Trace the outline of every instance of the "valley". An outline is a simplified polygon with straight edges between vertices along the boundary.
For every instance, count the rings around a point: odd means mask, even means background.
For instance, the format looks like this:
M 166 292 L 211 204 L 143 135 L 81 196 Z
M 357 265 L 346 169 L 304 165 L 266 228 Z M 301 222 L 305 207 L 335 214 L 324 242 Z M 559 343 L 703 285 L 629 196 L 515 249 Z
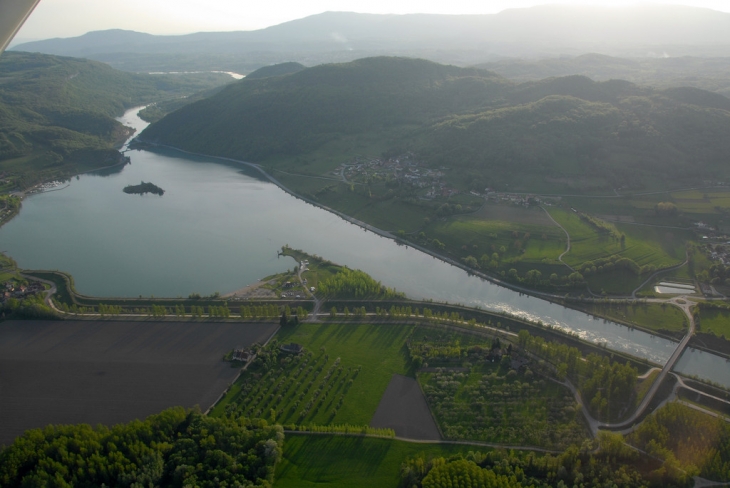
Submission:
M 462 67 L 402 56 L 378 56 L 312 66 L 291 62 L 262 67 L 247 59 L 245 78 L 234 82 L 221 73 L 147 74 L 119 72 L 94 61 L 12 51 L 0 57 L 0 226 L 2 302 L 0 330 L 0 410 L 8 420 L 0 430 L 0 485 L 15 486 L 58 479 L 71 486 L 123 483 L 157 486 L 501 486 L 702 486 L 730 481 L 730 372 L 729 170 L 730 106 L 723 83 L 676 86 L 679 75 L 649 61 L 628 65 L 607 56 L 520 64 L 507 61 Z M 606 67 L 594 80 L 584 75 L 597 59 Z M 610 72 L 624 72 L 632 81 L 610 79 Z M 140 65 L 164 55 L 158 52 L 139 59 Z

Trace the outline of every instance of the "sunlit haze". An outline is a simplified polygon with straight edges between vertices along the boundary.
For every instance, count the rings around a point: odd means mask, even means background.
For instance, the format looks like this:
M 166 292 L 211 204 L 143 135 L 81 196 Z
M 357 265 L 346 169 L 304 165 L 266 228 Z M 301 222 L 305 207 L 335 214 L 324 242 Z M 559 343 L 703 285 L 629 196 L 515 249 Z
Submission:
M 523 8 L 544 4 L 559 3 L 575 5 L 592 5 L 623 7 L 647 3 L 630 0 L 569 0 L 560 2 L 540 0 L 503 0 L 476 2 L 465 0 L 454 0 L 447 2 L 404 0 L 395 1 L 377 0 L 317 0 L 304 2 L 289 0 L 270 2 L 243 2 L 236 0 L 129 0 L 122 2 L 114 2 L 94 0 L 42 0 L 39 5 L 16 37 L 16 42 L 26 40 L 76 36 L 91 31 L 117 28 L 157 34 L 180 34 L 205 31 L 253 30 L 327 11 L 350 11 L 364 13 L 391 14 L 423 13 L 446 14 L 493 14 L 508 8 Z M 679 4 L 730 12 L 730 0 L 665 0 L 653 4 Z

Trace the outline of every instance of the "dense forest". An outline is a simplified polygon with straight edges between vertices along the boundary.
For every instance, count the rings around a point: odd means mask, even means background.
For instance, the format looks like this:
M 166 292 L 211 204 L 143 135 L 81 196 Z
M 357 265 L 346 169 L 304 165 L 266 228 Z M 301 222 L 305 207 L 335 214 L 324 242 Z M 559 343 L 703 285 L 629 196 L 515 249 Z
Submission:
M 129 108 L 159 100 L 181 97 L 232 81 L 228 75 L 211 73 L 183 75 L 152 75 L 128 73 L 115 70 L 104 64 L 83 59 L 68 58 L 30 53 L 5 52 L 0 59 L 0 171 L 21 189 L 43 180 L 62 177 L 79 172 L 114 164 L 120 161 L 119 153 L 113 149 L 131 134 L 130 130 L 114 119 Z
M 426 459 L 422 457 L 409 458 L 401 465 L 401 485 L 405 488 L 429 488 L 466 487 L 470 488 L 561 487 L 674 487 L 687 486 L 689 479 L 687 475 L 679 471 L 669 473 L 661 465 L 647 457 L 641 457 L 638 452 L 625 445 L 620 435 L 603 432 L 599 436 L 596 450 L 590 441 L 580 447 L 573 447 L 558 455 L 542 455 L 531 453 L 521 456 L 511 452 L 496 450 L 485 453 L 471 452 L 466 456 L 456 456 L 448 459 L 441 457 Z
M 632 433 L 628 437 L 629 442 L 650 454 L 664 460 L 666 470 L 683 470 L 691 476 L 698 476 L 717 481 L 730 481 L 730 426 L 723 418 L 715 418 L 673 401 L 650 416 Z
M 375 280 L 366 273 L 359 270 L 354 270 L 344 267 L 333 276 L 324 280 L 319 283 L 319 293 L 330 298 L 379 298 L 383 299 L 404 297 L 403 293 L 398 293 L 393 289 L 386 287 L 379 282 Z
M 6 488 L 37 486 L 76 487 L 112 486 L 127 487 L 158 486 L 181 487 L 272 486 L 275 465 L 281 455 L 284 436 L 281 427 L 268 425 L 265 421 L 250 420 L 245 418 L 211 418 L 194 411 L 187 411 L 179 407 L 166 410 L 143 421 L 136 421 L 111 427 L 98 426 L 94 428 L 84 424 L 47 427 L 28 431 L 10 446 L 0 451 L 0 485 Z
M 489 71 L 441 65 L 423 60 L 380 57 L 308 68 L 289 75 L 247 80 L 231 85 L 214 96 L 186 106 L 145 129 L 143 138 L 193 151 L 253 161 L 272 162 L 278 158 L 300 156 L 346 139 L 361 147 L 378 138 L 394 151 L 413 150 L 431 166 L 458 169 L 460 186 L 531 189 L 551 181 L 590 190 L 622 187 L 638 189 L 657 184 L 669 185 L 729 176 L 725 162 L 730 149 L 730 100 L 720 95 L 694 88 L 654 89 L 616 80 L 598 83 L 580 75 L 516 84 Z

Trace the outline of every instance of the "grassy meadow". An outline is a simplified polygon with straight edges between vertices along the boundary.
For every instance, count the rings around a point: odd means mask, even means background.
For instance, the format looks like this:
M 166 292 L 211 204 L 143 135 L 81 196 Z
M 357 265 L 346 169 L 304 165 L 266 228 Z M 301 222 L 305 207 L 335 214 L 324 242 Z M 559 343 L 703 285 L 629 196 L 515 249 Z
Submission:
M 320 435 L 298 435 L 286 434 L 283 457 L 277 466 L 275 488 L 302 487 L 323 487 L 346 486 L 354 488 L 385 487 L 396 487 L 401 485 L 400 468 L 406 458 L 421 456 L 427 458 L 446 457 L 475 450 L 485 452 L 490 448 L 471 446 L 418 444 L 389 439 Z
M 702 332 L 714 334 L 719 337 L 730 339 L 730 310 L 725 310 L 703 309 L 701 312 L 701 318 L 700 327 Z
M 677 307 L 658 303 L 599 303 L 597 304 L 581 304 L 579 308 L 587 313 L 607 318 L 627 325 L 634 326 L 656 332 L 660 332 L 671 335 L 680 336 L 687 332 L 688 320 L 684 312 Z

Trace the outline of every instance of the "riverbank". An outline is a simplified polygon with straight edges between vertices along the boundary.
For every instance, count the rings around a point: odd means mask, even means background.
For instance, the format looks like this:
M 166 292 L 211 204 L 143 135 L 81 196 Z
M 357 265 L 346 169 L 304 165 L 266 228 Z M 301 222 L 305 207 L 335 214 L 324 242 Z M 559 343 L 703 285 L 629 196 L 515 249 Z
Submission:
M 469 276 L 476 276 L 482 280 L 524 295 L 535 297 L 574 310 L 582 312 L 632 328 L 676 342 L 680 340 L 682 336 L 677 337 L 635 324 L 622 321 L 616 321 L 613 317 L 585 311 L 586 309 L 604 298 L 593 298 L 583 299 L 584 306 L 578 303 L 581 299 L 577 297 L 566 300 L 566 295 L 544 292 L 523 287 L 484 273 L 474 269 L 460 262 L 433 250 L 402 239 L 390 232 L 376 227 L 295 192 L 265 170 L 261 165 L 231 158 L 196 153 L 171 146 L 143 141 L 137 138 L 130 142 L 130 147 L 135 147 L 143 149 L 161 148 L 192 156 L 201 157 L 233 163 L 253 169 L 263 176 L 266 180 L 272 183 L 291 196 L 335 215 L 348 222 L 382 237 L 392 240 L 400 246 L 410 247 L 466 272 Z M 626 301 L 633 301 L 629 297 Z

